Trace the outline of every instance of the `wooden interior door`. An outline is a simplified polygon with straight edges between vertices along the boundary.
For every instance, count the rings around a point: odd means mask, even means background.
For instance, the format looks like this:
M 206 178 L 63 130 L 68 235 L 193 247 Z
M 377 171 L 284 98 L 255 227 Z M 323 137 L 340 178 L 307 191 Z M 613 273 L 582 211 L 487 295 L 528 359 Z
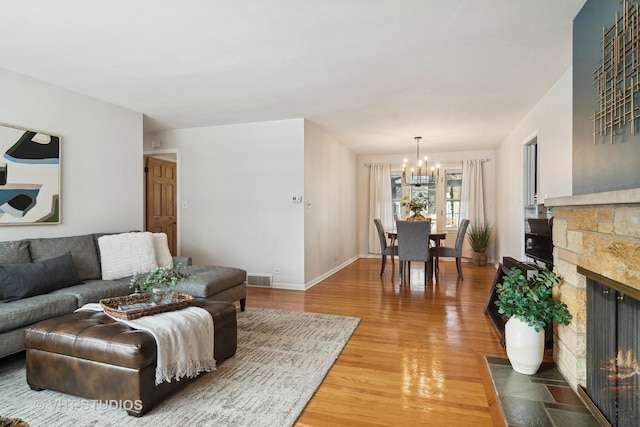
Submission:
M 169 161 L 151 157 L 147 157 L 145 170 L 146 174 L 146 230 L 152 232 L 160 233 L 161 232 L 166 233 L 171 254 L 175 256 L 177 253 L 177 209 L 176 205 L 177 167 L 176 163 Z

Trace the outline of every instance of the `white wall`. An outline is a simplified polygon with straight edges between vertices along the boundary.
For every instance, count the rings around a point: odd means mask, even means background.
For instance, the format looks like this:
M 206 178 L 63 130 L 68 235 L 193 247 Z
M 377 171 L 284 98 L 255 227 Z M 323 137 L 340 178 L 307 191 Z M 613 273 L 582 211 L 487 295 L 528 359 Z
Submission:
M 304 290 L 305 275 L 304 256 L 304 204 L 292 204 L 292 196 L 304 195 L 304 119 L 277 121 L 175 130 L 145 135 L 145 152 L 152 152 L 151 140 L 160 141 L 162 150 L 178 150 L 178 221 L 180 254 L 193 257 L 194 264 L 209 264 L 233 266 L 247 270 L 249 274 L 273 274 L 276 267 L 282 272 L 274 275 L 274 286 Z
M 520 260 L 524 259 L 523 160 L 523 145 L 530 141 L 537 134 L 539 163 L 538 175 L 539 179 L 538 193 L 540 202 L 547 198 L 571 195 L 572 191 L 572 71 L 570 67 L 555 84 L 510 133 L 499 146 L 496 152 L 497 160 L 497 236 L 496 246 L 498 259 L 509 256 Z
M 354 155 L 312 122 L 300 119 L 167 131 L 145 135 L 145 153 L 152 153 L 151 140 L 160 141 L 160 151 L 178 151 L 178 220 L 181 254 L 193 257 L 194 263 L 236 266 L 254 274 L 273 274 L 274 287 L 303 290 L 311 286 L 357 257 L 356 228 L 356 163 Z M 293 196 L 302 196 L 302 203 L 293 203 Z
M 415 160 L 415 152 L 395 155 L 363 155 L 358 157 L 358 231 L 359 252 L 361 256 L 368 256 L 368 227 L 375 227 L 369 219 L 369 168 L 366 164 L 375 163 L 391 163 L 393 170 L 400 170 L 404 159 Z M 495 154 L 493 150 L 454 152 L 431 152 L 421 149 L 422 155 L 428 155 L 430 165 L 440 164 L 444 168 L 462 167 L 462 160 L 481 159 L 489 159 L 483 164 L 485 200 L 485 216 L 488 223 L 496 223 L 496 201 L 495 192 L 496 184 L 495 177 L 496 169 Z M 494 260 L 493 243 L 486 252 L 490 261 Z M 452 246 L 454 238 L 452 234 L 451 239 L 447 239 L 447 244 Z
M 308 287 L 338 270 L 340 266 L 347 264 L 357 258 L 357 227 L 356 156 L 312 122 L 305 120 L 305 198 L 304 202 L 305 210 L 305 280 Z
M 143 128 L 141 114 L 70 91 L 0 68 L 0 120 L 1 124 L 41 131 L 61 137 L 61 215 L 62 223 L 58 225 L 0 225 L 0 241 L 32 237 L 50 237 L 75 235 L 93 232 L 108 232 L 141 229 L 143 225 L 143 175 L 141 167 Z

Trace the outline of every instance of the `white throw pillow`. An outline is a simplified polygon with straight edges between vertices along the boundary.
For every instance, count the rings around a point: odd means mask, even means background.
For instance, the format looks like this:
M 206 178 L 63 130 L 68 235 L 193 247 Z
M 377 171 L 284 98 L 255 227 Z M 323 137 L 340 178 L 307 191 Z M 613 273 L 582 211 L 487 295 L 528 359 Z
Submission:
M 156 258 L 156 262 L 158 267 L 173 266 L 173 259 L 168 246 L 168 239 L 166 233 L 153 233 L 153 240 Z
M 98 240 L 100 251 L 102 275 L 102 280 L 113 280 L 132 275 L 137 272 L 142 273 L 146 273 L 158 267 L 155 253 L 152 232 L 132 232 L 113 235 L 109 235 L 101 236 Z

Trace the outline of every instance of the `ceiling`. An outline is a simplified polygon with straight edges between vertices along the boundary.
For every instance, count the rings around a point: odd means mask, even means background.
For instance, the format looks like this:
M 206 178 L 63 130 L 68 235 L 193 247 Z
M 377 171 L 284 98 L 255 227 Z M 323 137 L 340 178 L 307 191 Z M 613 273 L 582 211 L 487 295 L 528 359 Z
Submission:
M 300 118 L 310 119 L 357 154 L 411 153 L 415 146 L 414 136 L 422 136 L 422 151 L 454 151 L 494 148 L 571 65 L 571 22 L 586 0 L 233 0 L 60 0 L 0 1 L 0 67 L 143 113 L 145 131 Z

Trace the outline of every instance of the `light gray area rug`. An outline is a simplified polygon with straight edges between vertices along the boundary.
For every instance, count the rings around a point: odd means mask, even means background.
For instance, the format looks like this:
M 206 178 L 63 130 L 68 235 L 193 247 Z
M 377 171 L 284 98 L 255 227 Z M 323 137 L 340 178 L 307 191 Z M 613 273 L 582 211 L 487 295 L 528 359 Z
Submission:
M 141 418 L 129 417 L 124 409 L 47 390 L 39 392 L 31 391 L 27 384 L 23 357 L 13 358 L 9 364 L 0 360 L 0 415 L 21 418 L 33 427 L 46 426 L 156 426 L 292 426 L 352 335 L 359 322 L 359 318 L 271 309 L 247 308 L 246 312 L 238 314 L 238 349 L 235 356 L 219 364 L 217 370 L 199 377 L 186 387 L 153 408 Z

